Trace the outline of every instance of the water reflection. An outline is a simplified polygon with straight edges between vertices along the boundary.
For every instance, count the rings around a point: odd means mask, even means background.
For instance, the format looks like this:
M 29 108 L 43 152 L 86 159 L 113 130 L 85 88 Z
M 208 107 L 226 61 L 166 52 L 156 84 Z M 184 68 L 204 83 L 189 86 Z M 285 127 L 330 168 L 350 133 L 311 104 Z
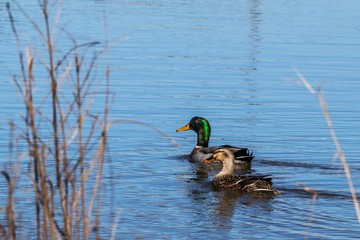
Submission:
M 259 46 L 261 40 L 260 31 L 261 17 L 262 15 L 259 9 L 261 4 L 261 1 L 257 0 L 250 1 L 249 18 L 250 16 L 249 22 L 250 28 L 248 36 L 249 36 L 249 40 L 250 46 L 249 51 L 249 66 L 247 69 L 247 73 L 248 75 L 252 72 L 257 70 L 257 65 L 259 61 L 258 59 L 260 54 Z M 255 80 L 248 76 L 247 80 L 251 82 L 251 81 Z
M 218 172 L 222 165 L 217 165 L 209 166 L 206 164 L 194 164 L 190 163 L 189 171 L 179 175 L 185 186 L 185 193 L 192 203 L 192 207 L 199 213 L 203 213 L 207 220 L 206 221 L 211 223 L 210 225 L 218 230 L 229 232 L 233 229 L 233 216 L 239 211 L 243 211 L 247 214 L 255 217 L 260 212 L 272 212 L 273 209 L 271 201 L 274 197 L 274 195 L 270 193 L 258 193 L 246 194 L 235 191 L 216 191 L 213 186 L 212 181 L 214 174 Z
M 255 105 L 258 103 L 254 100 L 258 98 L 258 84 L 256 76 L 255 78 L 255 73 L 258 69 L 258 65 L 260 52 L 260 44 L 261 40 L 260 25 L 262 21 L 261 18 L 262 15 L 260 11 L 261 1 L 259 0 L 251 0 L 249 4 L 249 27 L 248 40 L 249 42 L 248 65 L 245 69 L 245 75 L 244 79 L 248 86 L 248 90 L 249 96 L 248 94 L 249 105 Z M 246 120 L 247 124 L 256 125 L 258 113 L 253 111 L 253 108 L 251 107 L 252 111 L 247 111 L 247 118 Z

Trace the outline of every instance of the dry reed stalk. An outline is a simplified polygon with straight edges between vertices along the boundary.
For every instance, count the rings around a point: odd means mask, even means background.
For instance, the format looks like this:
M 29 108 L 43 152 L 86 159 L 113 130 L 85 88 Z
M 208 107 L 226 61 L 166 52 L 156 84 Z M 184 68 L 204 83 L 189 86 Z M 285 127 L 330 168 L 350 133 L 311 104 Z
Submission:
M 92 217 L 92 212 L 96 196 L 98 196 L 97 200 L 98 204 L 100 200 L 99 197 L 101 190 L 102 179 L 102 175 L 104 160 L 104 153 L 106 137 L 102 137 L 101 139 L 101 143 L 97 152 L 95 159 L 94 164 L 98 163 L 99 167 L 97 172 L 95 181 L 92 192 L 91 199 L 89 203 L 88 211 L 87 215 L 87 219 L 91 219 Z M 100 222 L 99 221 L 98 217 L 96 217 L 95 225 L 95 229 L 99 229 Z M 99 238 L 98 233 L 100 231 L 96 231 L 97 235 L 97 238 Z M 98 211 L 100 210 L 99 206 L 99 204 L 97 209 Z M 85 173 L 83 177 L 85 178 Z
M 350 170 L 348 165 L 346 162 L 345 156 L 342 150 L 331 121 L 325 100 L 323 94 L 322 89 L 320 86 L 317 92 L 305 78 L 302 74 L 297 71 L 296 71 L 298 76 L 301 81 L 311 94 L 315 95 L 318 99 L 321 108 L 325 119 L 332 138 L 336 148 L 336 155 L 341 161 L 347 180 L 355 209 L 359 224 L 360 224 L 360 209 L 355 188 L 352 179 Z
M 9 165 L 10 173 L 12 172 L 14 168 L 13 164 L 14 159 L 17 159 L 13 157 L 14 153 L 14 139 L 15 125 L 13 121 L 9 121 L 8 124 L 10 129 L 10 133 L 9 140 L 10 138 L 9 145 L 9 151 L 10 155 L 9 160 Z
M 24 60 L 24 56 L 21 45 L 21 42 L 15 26 L 15 22 L 11 11 L 10 4 L 6 3 L 7 12 L 9 17 L 11 28 L 12 26 L 12 31 L 15 37 L 18 50 L 20 66 L 22 79 L 22 84 L 18 82 L 18 81 L 14 76 L 14 81 L 19 91 L 23 96 L 23 100 L 26 106 L 26 116 L 25 120 L 27 128 L 26 129 L 26 138 L 30 140 L 29 133 L 28 123 L 29 121 L 29 107 L 28 100 L 29 96 L 28 91 L 27 85 L 28 86 L 27 74 L 26 73 Z M 40 208 L 37 200 L 36 203 L 36 213 L 37 231 L 39 237 L 40 235 Z M 37 178 L 37 174 L 38 173 L 34 172 L 36 180 Z M 30 149 L 29 148 L 29 153 L 31 153 Z M 36 165 L 38 164 L 33 164 Z M 35 188 L 36 190 L 36 185 Z
M 47 61 L 42 60 L 43 65 L 47 72 L 50 78 L 50 95 L 52 109 L 50 117 L 38 110 L 35 106 L 33 98 L 33 69 L 34 59 L 30 52 L 30 47 L 27 47 L 27 60 L 25 64 L 20 39 L 16 29 L 9 3 L 7 9 L 11 25 L 17 44 L 21 69 L 21 82 L 14 76 L 14 81 L 24 101 L 26 108 L 26 116 L 24 120 L 26 124 L 26 129 L 25 138 L 29 148 L 29 155 L 33 160 L 34 184 L 34 191 L 36 195 L 36 208 L 37 236 L 39 239 L 43 238 L 49 238 L 48 226 L 50 229 L 51 236 L 54 238 L 59 234 L 64 237 L 70 239 L 72 238 L 72 226 L 73 210 L 77 211 L 79 207 L 76 197 L 77 191 L 76 174 L 77 176 L 77 163 L 73 168 L 74 172 L 70 172 L 70 165 L 67 155 L 67 150 L 71 143 L 67 141 L 67 128 L 70 115 L 77 111 L 78 115 L 76 131 L 78 142 L 79 155 L 78 162 L 81 166 L 80 175 L 81 186 L 80 189 L 82 201 L 80 205 L 83 210 L 82 218 L 76 214 L 76 226 L 83 225 L 83 230 L 78 229 L 79 240 L 82 232 L 87 240 L 88 236 L 88 231 L 86 215 L 85 186 L 85 181 L 84 177 L 85 167 L 84 163 L 86 146 L 88 145 L 95 131 L 94 124 L 89 139 L 85 139 L 86 145 L 83 144 L 82 124 L 87 114 L 88 109 L 83 112 L 82 105 L 84 101 L 82 97 L 85 98 L 90 90 L 91 86 L 88 82 L 98 54 L 92 59 L 91 66 L 87 71 L 84 80 L 80 78 L 80 68 L 85 57 L 85 53 L 81 58 L 75 53 L 75 68 L 77 84 L 76 87 L 77 91 L 73 99 L 64 113 L 59 98 L 59 84 L 68 77 L 74 66 L 70 63 L 65 66 L 65 70 L 59 75 L 58 72 L 71 54 L 77 49 L 81 47 L 91 47 L 99 42 L 86 43 L 78 45 L 75 43 L 73 48 L 64 54 L 61 59 L 56 61 L 54 54 L 54 45 L 53 40 L 58 24 L 61 13 L 61 8 L 58 8 L 55 22 L 51 30 L 49 17 L 50 11 L 50 7 L 47 0 L 39 1 L 44 19 L 45 27 L 44 33 L 38 24 L 32 20 L 22 8 L 16 0 L 14 2 L 20 11 L 29 21 L 36 31 L 41 37 L 46 46 L 48 54 Z M 38 134 L 36 123 L 36 116 L 51 121 L 53 141 L 52 147 L 47 147 Z M 47 183 L 52 182 L 47 179 L 46 172 L 47 151 L 52 154 L 55 160 L 56 178 L 56 189 L 51 186 L 51 193 L 49 198 Z M 59 224 L 54 220 L 55 210 L 55 196 L 59 194 L 63 227 L 59 227 Z M 46 95 L 41 104 L 46 102 L 48 97 Z M 72 191 L 69 191 L 69 183 L 70 181 Z M 67 210 L 69 205 L 72 211 Z
M 14 211 L 13 194 L 14 188 L 11 179 L 9 175 L 6 171 L 1 171 L 1 173 L 5 178 L 7 182 L 8 186 L 8 203 L 6 209 L 6 215 L 8 223 L 8 230 L 9 234 L 7 234 L 9 239 L 11 240 L 15 240 L 16 238 L 16 229 Z
M 53 218 L 50 211 L 50 206 L 47 187 L 46 172 L 46 152 L 48 148 L 45 144 L 41 148 L 39 144 L 40 139 L 38 135 L 38 130 L 36 126 L 36 117 L 37 111 L 34 105 L 32 87 L 33 89 L 33 63 L 34 61 L 31 55 L 29 47 L 27 47 L 26 51 L 28 70 L 27 68 L 28 78 L 27 85 L 25 85 L 26 100 L 27 108 L 28 126 L 32 135 L 31 140 L 29 137 L 28 142 L 32 144 L 30 144 L 29 152 L 30 151 L 29 155 L 33 157 L 34 161 L 34 170 L 35 182 L 34 187 L 36 194 L 37 198 L 36 202 L 37 222 L 37 226 L 38 236 L 42 236 L 41 231 L 44 235 L 44 239 L 49 239 L 48 232 L 48 224 L 50 224 L 50 229 L 54 229 L 53 222 Z M 43 230 L 41 230 L 41 222 L 43 223 Z M 41 210 L 43 213 L 42 221 L 41 219 Z
M 306 234 L 305 239 L 309 239 L 308 238 L 310 234 L 310 232 L 311 224 L 313 219 L 314 209 L 315 203 L 318 198 L 318 192 L 315 190 L 307 186 L 303 185 L 299 183 L 300 184 L 296 184 L 305 191 L 312 194 L 313 195 L 310 207 L 310 211 L 307 225 L 307 229 L 308 229 Z
M 119 119 L 111 122 L 110 125 L 117 123 L 130 123 L 139 124 L 147 127 L 156 131 L 157 132 L 170 142 L 176 147 L 180 146 L 178 142 L 177 142 L 172 138 L 166 134 L 158 128 L 155 127 L 151 125 L 144 122 L 139 121 L 135 120 L 127 119 Z
M 54 222 L 55 210 L 55 190 L 53 186 L 53 184 L 51 180 L 48 180 L 47 183 L 49 185 L 50 193 L 50 203 L 51 207 L 50 212 L 51 210 L 51 216 L 53 223 L 51 225 L 51 233 L 52 239 L 56 239 L 57 237 L 56 227 L 57 225 L 55 221 Z
M 77 54 L 75 52 L 75 57 L 74 55 L 75 60 L 76 78 L 76 91 L 77 91 L 76 95 L 77 115 L 78 133 L 79 137 L 78 138 L 79 144 L 78 142 L 79 156 L 78 161 L 80 162 L 81 180 L 80 190 L 81 192 L 82 217 L 83 221 L 83 226 L 84 238 L 88 240 L 88 226 L 86 212 L 85 189 L 85 180 L 83 177 L 83 173 L 85 168 L 84 163 L 84 159 L 83 136 L 83 123 L 84 119 L 82 111 L 82 100 L 83 102 L 82 95 L 81 78 L 80 73 L 81 63 L 79 63 L 79 59 Z
M 3 225 L 0 224 L 0 239 L 7 239 L 8 238 L 7 234 L 6 229 Z
M 55 150 L 56 173 L 57 187 L 59 191 L 63 218 L 65 231 L 65 236 L 71 240 L 71 228 L 69 222 L 67 204 L 65 201 L 65 192 L 62 179 L 62 174 L 61 167 L 62 161 L 60 153 L 61 145 L 59 141 L 58 109 L 58 81 L 56 77 L 56 73 L 54 61 L 54 57 L 53 42 L 50 27 L 50 23 L 48 11 L 48 1 L 44 0 L 42 3 L 43 16 L 44 16 L 46 32 L 45 38 L 45 42 L 47 46 L 48 58 L 49 62 L 48 71 L 51 79 L 52 113 L 52 121 L 54 146 Z
M 43 221 L 42 219 L 43 225 L 43 229 L 44 237 L 45 239 L 49 239 L 48 232 L 48 225 L 51 220 L 50 212 L 49 207 L 49 201 L 47 188 L 46 175 L 46 147 L 44 144 L 42 147 L 41 156 L 42 164 L 39 165 L 39 173 L 41 181 L 41 192 L 40 190 L 43 209 Z M 50 225 L 51 227 L 51 222 Z
M 100 218 L 101 214 L 100 207 L 101 198 L 102 186 L 103 172 L 105 160 L 105 156 L 107 144 L 108 129 L 109 113 L 109 107 L 110 85 L 110 68 L 107 62 L 106 73 L 106 86 L 105 103 L 105 107 L 103 116 L 103 124 L 101 138 L 101 142 L 100 147 L 101 145 L 100 160 L 100 164 L 98 173 L 100 182 L 97 196 L 98 196 L 97 202 L 98 204 L 97 208 L 96 225 L 97 229 L 100 229 Z M 106 37 L 106 41 L 105 46 L 106 50 L 108 49 L 107 32 L 107 25 L 105 25 L 106 33 L 105 32 Z M 100 239 L 99 232 L 98 230 L 97 233 L 97 239 Z M 106 24 L 107 23 L 107 19 L 104 23 Z M 106 15 L 105 18 L 106 19 Z
M 33 157 L 34 165 L 34 170 L 35 182 L 34 186 L 36 193 L 36 199 L 37 229 L 38 237 L 42 236 L 41 235 L 41 215 L 40 217 L 41 212 L 40 205 L 39 201 L 41 197 L 38 190 L 39 186 L 39 178 L 40 160 L 40 156 L 37 131 L 36 122 L 36 112 L 33 100 L 33 92 L 32 88 L 33 80 L 33 59 L 30 53 L 29 47 L 26 47 L 27 63 L 28 69 L 27 67 L 28 78 L 25 86 L 25 96 L 26 102 L 27 118 L 26 122 L 31 136 L 28 136 L 28 142 L 32 144 L 29 145 L 29 156 Z
M 37 95 L 33 90 L 36 86 L 34 80 L 34 66 L 37 62 L 31 52 L 31 47 L 26 45 L 26 60 L 22 45 L 9 4 L 6 5 L 11 26 L 17 45 L 21 74 L 20 78 L 14 74 L 13 79 L 25 107 L 23 138 L 27 145 L 27 154 L 30 161 L 29 165 L 32 172 L 29 178 L 32 183 L 35 197 L 37 239 L 59 238 L 70 239 L 88 239 L 90 232 L 90 224 L 94 223 L 92 229 L 96 231 L 96 238 L 100 239 L 100 226 L 103 174 L 106 157 L 108 130 L 113 123 L 126 122 L 144 125 L 156 131 L 176 146 L 180 145 L 160 130 L 143 122 L 124 119 L 109 122 L 110 102 L 110 68 L 106 61 L 105 75 L 106 87 L 104 94 L 104 110 L 97 114 L 92 113 L 91 106 L 99 92 L 93 92 L 94 75 L 93 70 L 100 54 L 106 52 L 108 48 L 107 33 L 105 47 L 100 51 L 94 51 L 93 57 L 88 57 L 88 50 L 100 42 L 96 41 L 80 44 L 64 29 L 58 26 L 62 8 L 55 5 L 62 2 L 55 1 L 50 7 L 48 0 L 38 0 L 44 21 L 44 30 L 23 10 L 17 0 L 12 0 L 18 9 L 25 17 L 36 32 L 41 38 L 46 51 L 46 58 L 39 58 L 41 65 L 48 75 L 50 91 L 45 96 Z M 59 28 L 74 45 L 60 57 L 56 57 L 55 32 Z M 63 84 L 73 90 L 70 100 L 61 95 Z M 92 172 L 96 172 L 92 190 L 88 190 L 91 183 L 89 179 Z M 54 8 L 56 12 L 55 21 L 51 24 L 50 17 Z M 41 109 L 50 103 L 49 113 Z M 51 134 L 51 138 L 42 134 L 44 129 Z M 91 216 L 96 210 L 96 217 L 94 222 Z M 13 147 L 9 146 L 12 152 Z M 89 192 L 91 196 L 89 201 Z
M 98 189 L 96 193 L 97 197 L 97 212 L 95 220 L 96 238 L 96 239 L 100 239 L 100 234 L 99 236 L 100 230 L 99 232 L 100 228 L 101 204 L 100 206 L 101 200 L 102 186 L 103 172 L 103 168 L 105 160 L 105 153 L 107 137 L 107 131 L 105 126 L 104 129 L 102 136 L 100 147 L 100 151 L 99 166 L 97 174 L 98 188 Z
M 114 222 L 112 225 L 112 227 L 111 234 L 109 239 L 112 240 L 114 240 L 115 239 L 117 227 L 120 219 L 121 210 L 119 209 L 117 212 Z
M 100 154 L 99 162 L 99 166 L 96 178 L 96 182 L 99 182 L 99 188 L 97 191 L 97 212 L 95 224 L 96 232 L 96 239 L 100 239 L 99 233 L 100 225 L 100 212 L 101 214 L 100 207 L 102 187 L 103 170 L 105 161 L 105 151 L 107 143 L 108 128 L 109 110 L 110 83 L 110 68 L 108 62 L 107 63 L 108 57 L 107 55 L 108 51 L 108 34 L 107 21 L 106 14 L 104 14 L 105 22 L 105 27 L 104 25 L 105 33 L 105 44 L 104 51 L 106 55 L 106 70 L 105 74 L 106 84 L 105 103 L 104 104 L 105 108 L 104 109 L 102 127 L 101 136 L 101 140 L 99 148 Z M 95 189 L 94 187 L 94 191 L 96 191 Z

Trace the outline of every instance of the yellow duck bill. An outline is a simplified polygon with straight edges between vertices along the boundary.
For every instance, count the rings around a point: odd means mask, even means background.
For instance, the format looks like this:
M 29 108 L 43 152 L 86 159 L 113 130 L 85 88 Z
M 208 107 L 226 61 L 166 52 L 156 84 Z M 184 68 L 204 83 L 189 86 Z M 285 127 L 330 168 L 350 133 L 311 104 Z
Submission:
M 176 128 L 176 132 L 179 132 L 186 131 L 190 130 L 190 124 L 189 123 L 184 126 L 177 129 Z

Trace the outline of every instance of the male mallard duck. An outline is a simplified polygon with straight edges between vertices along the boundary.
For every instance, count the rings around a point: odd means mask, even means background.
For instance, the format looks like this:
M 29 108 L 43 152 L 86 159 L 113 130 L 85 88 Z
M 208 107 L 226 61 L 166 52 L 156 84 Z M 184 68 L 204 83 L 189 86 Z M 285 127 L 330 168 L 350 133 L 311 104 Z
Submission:
M 244 192 L 271 192 L 278 193 L 272 186 L 272 179 L 266 176 L 233 176 L 234 166 L 234 156 L 232 152 L 228 149 L 224 148 L 220 148 L 215 151 L 211 157 L 203 161 L 205 163 L 209 163 L 215 161 L 220 161 L 223 165 L 222 169 L 219 173 L 215 175 L 213 182 L 216 190 L 236 190 Z
M 197 134 L 197 144 L 193 149 L 190 156 L 191 156 L 192 161 L 200 162 L 212 156 L 215 151 L 220 148 L 226 148 L 230 150 L 234 154 L 235 158 L 235 163 L 243 164 L 247 165 L 246 169 L 250 169 L 251 165 L 251 162 L 254 157 L 250 151 L 246 148 L 240 148 L 228 145 L 217 146 L 211 147 L 208 146 L 211 132 L 211 128 L 209 122 L 204 118 L 195 116 L 191 119 L 189 123 L 182 127 L 177 129 L 176 132 L 180 132 L 190 130 L 194 130 Z

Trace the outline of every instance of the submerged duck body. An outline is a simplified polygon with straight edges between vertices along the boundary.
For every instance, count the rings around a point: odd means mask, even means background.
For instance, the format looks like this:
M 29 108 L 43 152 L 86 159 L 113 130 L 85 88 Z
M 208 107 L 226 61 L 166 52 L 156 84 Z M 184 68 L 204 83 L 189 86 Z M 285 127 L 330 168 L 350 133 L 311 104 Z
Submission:
M 249 192 L 267 192 L 278 193 L 272 186 L 272 179 L 267 176 L 237 176 L 233 175 L 234 167 L 234 156 L 230 150 L 225 148 L 220 148 L 215 151 L 211 157 L 203 161 L 205 163 L 210 163 L 216 161 L 222 162 L 223 166 L 222 170 L 217 174 L 215 176 L 213 182 L 215 189 L 220 191 L 225 190 L 234 190 L 246 193 Z
M 197 162 L 201 162 L 206 159 L 212 156 L 215 151 L 220 148 L 226 148 L 230 150 L 234 156 L 235 160 L 235 163 L 249 165 L 245 168 L 251 169 L 251 162 L 254 157 L 248 149 L 243 147 L 241 148 L 228 145 L 217 146 L 209 147 L 209 143 L 211 132 L 211 128 L 209 122 L 204 118 L 195 116 L 191 119 L 189 123 L 184 126 L 177 129 L 176 131 L 179 132 L 190 130 L 196 131 L 197 135 L 197 141 L 196 145 L 193 149 L 190 156 L 192 161 Z

